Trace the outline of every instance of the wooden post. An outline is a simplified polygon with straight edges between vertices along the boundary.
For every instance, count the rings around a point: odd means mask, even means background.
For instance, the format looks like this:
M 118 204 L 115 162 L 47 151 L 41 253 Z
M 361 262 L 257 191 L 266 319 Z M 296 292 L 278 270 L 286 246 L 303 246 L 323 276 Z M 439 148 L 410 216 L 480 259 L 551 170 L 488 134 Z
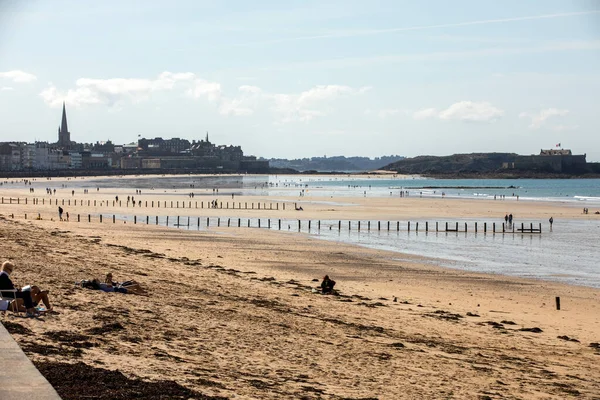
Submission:
M 358 232 L 360 232 L 361 222 L 359 219 L 358 224 Z
M 187 226 L 189 230 L 190 222 L 190 218 L 188 215 L 187 220 Z
M 420 223 L 416 222 L 415 227 L 416 232 L 418 232 L 418 224 Z
M 542 230 L 542 225 L 540 221 L 539 226 L 539 231 L 541 234 Z
M 279 210 L 279 203 L 276 203 L 276 210 Z
M 137 222 L 137 216 L 134 215 L 134 224 L 138 223 Z
M 533 223 L 530 223 L 530 229 L 533 233 Z
M 521 226 L 521 231 L 523 234 L 524 227 L 524 223 L 522 223 Z
M 230 218 L 228 218 L 227 227 L 230 227 Z
M 309 220 L 308 223 L 308 230 L 310 233 L 311 225 L 311 220 Z
M 318 229 L 320 232 L 321 224 L 320 219 L 318 222 Z
M 351 231 L 351 222 L 349 219 L 348 224 L 348 230 Z
M 502 232 L 505 233 L 505 223 L 502 223 Z
M 397 222 L 397 230 L 398 232 L 400 227 L 400 223 L 398 220 Z
M 278 222 L 278 230 L 281 230 L 281 219 L 279 219 Z
M 496 224 L 494 221 L 493 226 L 493 233 L 497 232 L 496 231 Z
M 484 222 L 484 233 L 488 232 L 487 231 L 487 222 Z
M 261 228 L 261 220 L 262 219 L 258 218 L 258 228 Z
M 378 221 L 378 231 L 382 230 L 381 229 L 381 221 Z
M 439 230 L 438 227 L 438 223 L 436 220 L 436 232 L 440 231 Z
M 478 226 L 476 221 L 475 223 L 475 232 L 476 234 L 478 230 Z
M 206 226 L 208 229 L 209 225 L 209 217 L 207 217 L 207 221 Z
M 181 226 L 180 225 L 180 216 L 177 216 L 177 227 Z
M 80 222 L 80 214 L 78 214 L 77 217 L 77 222 Z
M 102 214 L 100 214 L 99 219 L 100 223 L 102 223 Z
M 220 217 L 218 217 L 217 226 L 220 227 Z M 260 221 L 259 223 L 259 228 L 260 226 Z
M 409 220 L 407 226 L 408 228 L 409 233 L 411 229 L 411 224 Z
M 338 230 L 342 231 L 341 230 L 341 219 L 338 223 Z
M 88 214 L 88 222 L 91 222 L 91 216 L 92 215 Z
M 368 231 L 370 231 L 370 227 L 371 223 L 372 222 L 368 221 Z
M 556 303 L 556 309 L 559 310 L 561 309 L 560 301 L 560 297 L 557 296 L 555 299 Z
M 149 216 L 146 216 L 146 223 L 148 226 L 149 222 Z
M 248 218 L 247 225 L 249 229 L 250 226 L 250 218 Z
M 198 231 L 200 228 L 200 217 L 197 217 L 197 221 Z
M 301 220 L 298 220 L 298 231 L 302 230 L 301 229 Z
M 157 215 L 155 218 L 155 225 L 158 225 L 159 219 Z
M 241 218 L 238 218 L 238 227 L 241 227 Z
M 446 222 L 445 227 L 446 232 L 448 229 L 448 222 Z
M 465 224 L 465 234 L 468 230 L 468 227 L 466 221 Z
M 458 222 L 456 222 L 456 227 L 455 228 L 458 233 Z
M 116 222 L 116 218 L 114 214 L 113 215 L 113 219 L 112 217 L 113 221 L 113 224 L 117 223 Z
M 166 216 L 166 225 L 168 228 L 169 224 L 169 218 L 170 217 Z
M 426 220 L 425 227 L 425 231 L 428 232 L 428 223 Z
M 268 222 L 268 228 L 270 231 L 271 227 L 271 221 L 269 217 Z

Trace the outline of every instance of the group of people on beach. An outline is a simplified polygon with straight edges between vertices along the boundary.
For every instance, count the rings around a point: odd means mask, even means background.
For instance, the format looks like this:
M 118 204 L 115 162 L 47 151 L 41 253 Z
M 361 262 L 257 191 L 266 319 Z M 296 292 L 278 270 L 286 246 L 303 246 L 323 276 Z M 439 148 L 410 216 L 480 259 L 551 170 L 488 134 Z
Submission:
M 48 290 L 42 290 L 37 286 L 33 285 L 29 285 L 21 287 L 16 287 L 10 278 L 15 268 L 15 264 L 10 261 L 5 261 L 0 268 L 0 311 L 24 312 L 26 317 L 35 318 L 47 313 L 54 312 L 53 308 L 50 303 Z M 105 292 L 114 292 L 128 294 L 146 295 L 147 291 L 135 280 L 130 280 L 123 282 L 117 282 L 113 281 L 112 273 L 108 273 L 103 281 L 96 279 L 86 280 L 79 282 L 79 286 Z

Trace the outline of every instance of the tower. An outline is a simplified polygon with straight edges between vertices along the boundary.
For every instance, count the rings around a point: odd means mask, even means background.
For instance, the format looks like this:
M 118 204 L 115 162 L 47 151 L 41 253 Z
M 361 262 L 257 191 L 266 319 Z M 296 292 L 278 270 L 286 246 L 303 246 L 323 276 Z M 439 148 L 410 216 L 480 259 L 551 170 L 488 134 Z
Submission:
M 58 131 L 58 140 L 57 144 L 61 147 L 67 148 L 71 145 L 70 134 L 68 130 L 66 112 L 65 104 L 63 101 L 63 106 L 61 124 Z

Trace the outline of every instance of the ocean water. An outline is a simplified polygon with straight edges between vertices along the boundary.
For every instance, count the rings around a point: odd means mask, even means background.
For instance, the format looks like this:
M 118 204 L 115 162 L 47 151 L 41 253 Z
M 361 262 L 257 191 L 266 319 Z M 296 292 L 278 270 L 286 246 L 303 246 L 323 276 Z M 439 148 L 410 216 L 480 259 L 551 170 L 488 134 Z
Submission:
M 330 197 L 378 197 L 399 196 L 400 192 L 408 191 L 409 196 L 437 197 L 444 193 L 446 197 L 487 199 L 502 195 L 509 199 L 524 201 L 533 200 L 568 203 L 574 206 L 590 208 L 589 220 L 555 220 L 552 232 L 547 221 L 542 221 L 542 234 L 500 233 L 481 233 L 481 223 L 488 222 L 488 228 L 494 222 L 501 226 L 502 220 L 479 221 L 480 231 L 476 235 L 473 228 L 474 220 L 447 221 L 460 223 L 461 230 L 466 222 L 469 226 L 469 232 L 424 232 L 425 220 L 418 220 L 421 231 L 407 230 L 406 221 L 401 221 L 401 230 L 396 232 L 394 222 L 389 232 L 385 221 L 380 232 L 376 230 L 377 222 L 372 220 L 371 231 L 366 231 L 367 221 L 362 221 L 361 233 L 355 221 L 349 231 L 347 220 L 338 231 L 338 221 L 321 221 L 321 230 L 313 220 L 310 232 L 305 221 L 298 231 L 298 220 L 282 220 L 282 229 L 327 240 L 398 252 L 398 258 L 402 259 L 402 253 L 424 256 L 433 264 L 457 269 L 562 282 L 578 285 L 600 288 L 600 217 L 591 214 L 596 209 L 600 209 L 600 179 L 505 180 L 493 179 L 469 180 L 464 179 L 376 178 L 322 176 L 224 176 L 200 177 L 196 176 L 115 178 L 101 179 L 76 179 L 66 182 L 67 190 L 99 187 L 104 194 L 112 195 L 111 189 L 168 189 L 171 196 L 176 189 L 185 199 L 190 191 L 200 195 L 213 195 L 210 188 L 219 188 L 222 195 L 235 194 L 266 196 L 298 196 L 300 203 L 331 203 Z M 216 218 L 211 218 L 210 227 L 206 228 L 206 218 L 201 218 L 199 227 L 197 217 L 190 217 L 189 224 L 183 210 L 177 210 L 181 217 L 179 229 L 211 229 L 217 225 Z M 233 226 L 237 226 L 238 217 L 233 210 L 229 210 L 230 215 L 221 217 L 221 227 L 225 226 L 229 217 Z M 32 186 L 53 187 L 52 181 L 38 180 Z M 119 215 L 119 219 L 132 220 L 134 215 Z M 267 219 L 262 219 L 261 229 L 267 229 Z M 271 220 L 271 229 L 278 229 L 277 221 Z M 145 215 L 138 215 L 138 223 L 145 222 Z M 250 224 L 256 230 L 258 224 L 255 217 Z M 533 224 L 537 226 L 540 221 L 517 221 Z M 434 230 L 435 221 L 429 221 L 430 230 Z M 167 225 L 164 217 L 159 220 L 159 225 Z M 247 228 L 247 219 L 242 219 L 242 226 Z M 168 226 L 173 226 L 174 220 L 172 216 Z M 155 190 L 152 195 L 159 194 L 159 190 Z

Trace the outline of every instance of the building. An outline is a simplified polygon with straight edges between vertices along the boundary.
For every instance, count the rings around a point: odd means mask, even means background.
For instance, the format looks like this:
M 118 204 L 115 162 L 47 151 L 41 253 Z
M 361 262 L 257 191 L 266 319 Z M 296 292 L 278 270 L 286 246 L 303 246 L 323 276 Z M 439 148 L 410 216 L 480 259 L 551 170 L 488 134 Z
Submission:
M 502 168 L 509 169 L 525 170 L 532 171 L 556 173 L 578 173 L 585 172 L 587 168 L 586 154 L 582 155 L 573 155 L 570 149 L 562 149 L 556 150 L 552 149 L 548 150 L 541 149 L 540 155 L 520 156 L 516 156 L 513 162 L 504 163 Z
M 21 169 L 21 150 L 20 146 L 16 143 L 10 142 L 0 143 L 0 171 L 16 171 Z

